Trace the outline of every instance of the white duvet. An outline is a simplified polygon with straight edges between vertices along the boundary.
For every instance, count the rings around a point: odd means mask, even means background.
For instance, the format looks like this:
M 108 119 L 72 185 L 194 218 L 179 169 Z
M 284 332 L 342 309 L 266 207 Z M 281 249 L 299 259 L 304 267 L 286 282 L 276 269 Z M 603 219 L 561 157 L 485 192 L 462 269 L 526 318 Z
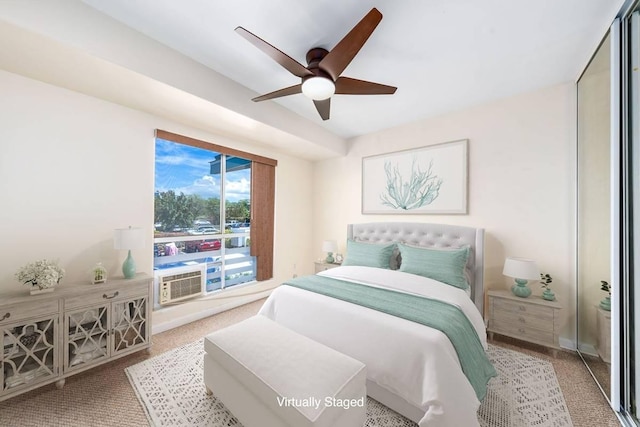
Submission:
M 469 427 L 478 426 L 476 411 L 480 404 L 471 385 L 462 371 L 455 349 L 445 334 L 436 329 L 333 298 L 289 286 L 280 286 L 272 292 L 259 313 L 291 329 L 363 362 L 367 367 L 367 379 L 423 411 L 424 415 L 419 421 L 419 427 Z M 485 350 L 487 345 L 485 326 L 481 315 L 465 291 L 428 278 L 402 272 L 368 267 L 343 266 L 324 271 L 320 275 L 426 296 L 458 306 L 466 315 L 476 330 Z

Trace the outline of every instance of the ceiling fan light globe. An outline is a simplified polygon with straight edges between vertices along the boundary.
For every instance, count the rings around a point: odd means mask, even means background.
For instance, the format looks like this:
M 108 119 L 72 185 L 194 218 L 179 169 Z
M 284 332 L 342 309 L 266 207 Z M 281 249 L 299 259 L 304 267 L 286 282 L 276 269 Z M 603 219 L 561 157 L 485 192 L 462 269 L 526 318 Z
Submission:
M 319 101 L 327 99 L 334 95 L 335 91 L 335 86 L 334 82 L 330 79 L 323 77 L 315 76 L 317 77 L 312 77 L 305 80 L 302 85 L 302 93 L 307 97 L 313 100 Z

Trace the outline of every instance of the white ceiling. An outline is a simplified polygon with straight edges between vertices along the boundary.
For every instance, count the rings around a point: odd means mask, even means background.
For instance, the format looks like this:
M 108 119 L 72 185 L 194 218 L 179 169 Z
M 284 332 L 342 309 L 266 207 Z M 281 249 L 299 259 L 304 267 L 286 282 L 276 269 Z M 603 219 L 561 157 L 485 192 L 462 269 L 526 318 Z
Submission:
M 311 101 L 299 94 L 264 103 L 276 102 L 343 138 L 355 136 L 555 84 L 574 80 L 585 65 L 624 0 L 463 0 L 343 1 L 255 0 L 232 1 L 210 0 L 82 0 L 87 4 L 140 32 L 211 68 L 259 94 L 296 84 L 300 81 L 233 31 L 241 25 L 305 65 L 305 54 L 312 47 L 332 48 L 373 6 L 383 13 L 383 19 L 369 40 L 342 75 L 397 86 L 398 90 L 394 96 L 334 96 L 332 100 L 331 119 L 325 122 L 320 119 Z

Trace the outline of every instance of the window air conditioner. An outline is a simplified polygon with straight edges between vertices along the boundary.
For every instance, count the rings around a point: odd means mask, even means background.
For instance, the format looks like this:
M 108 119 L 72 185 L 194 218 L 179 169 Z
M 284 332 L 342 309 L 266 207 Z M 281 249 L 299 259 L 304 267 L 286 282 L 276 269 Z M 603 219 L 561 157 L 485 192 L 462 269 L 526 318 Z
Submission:
M 205 291 L 206 281 L 206 264 L 199 264 L 194 266 L 182 267 L 172 269 L 156 270 L 156 281 L 159 291 L 159 304 L 162 305 L 168 304 L 202 295 Z

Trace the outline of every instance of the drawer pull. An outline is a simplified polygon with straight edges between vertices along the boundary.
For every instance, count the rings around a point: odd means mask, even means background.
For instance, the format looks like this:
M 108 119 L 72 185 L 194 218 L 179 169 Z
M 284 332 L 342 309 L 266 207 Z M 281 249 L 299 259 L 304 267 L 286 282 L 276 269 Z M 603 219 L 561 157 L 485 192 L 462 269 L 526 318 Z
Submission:
M 520 305 L 519 308 L 520 311 L 526 311 L 526 307 L 522 305 Z
M 526 323 L 526 319 L 521 317 L 520 318 L 519 316 L 518 321 L 522 323 Z
M 106 299 L 111 299 L 116 297 L 117 295 L 118 297 L 119 291 L 117 291 L 111 296 L 107 296 L 107 294 L 103 294 L 103 298 Z
M 10 316 L 10 312 L 7 312 L 0 320 L 1 321 L 9 318 Z

